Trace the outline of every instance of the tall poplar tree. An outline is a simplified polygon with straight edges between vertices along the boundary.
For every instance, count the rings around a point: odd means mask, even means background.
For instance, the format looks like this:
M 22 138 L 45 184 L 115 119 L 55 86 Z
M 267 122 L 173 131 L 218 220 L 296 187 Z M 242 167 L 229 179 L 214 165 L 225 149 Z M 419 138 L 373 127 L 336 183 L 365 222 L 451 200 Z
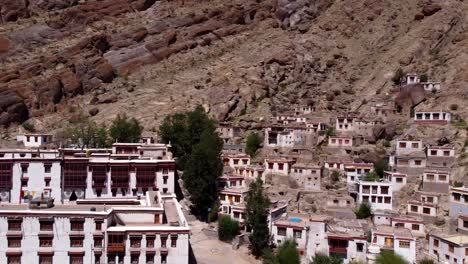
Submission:
M 247 226 L 251 229 L 250 240 L 250 250 L 253 255 L 257 257 L 261 256 L 263 251 L 270 246 L 270 238 L 268 225 L 267 221 L 268 219 L 270 200 L 263 191 L 263 184 L 262 179 L 258 178 L 250 184 L 249 188 L 249 192 L 246 205 L 246 210 Z

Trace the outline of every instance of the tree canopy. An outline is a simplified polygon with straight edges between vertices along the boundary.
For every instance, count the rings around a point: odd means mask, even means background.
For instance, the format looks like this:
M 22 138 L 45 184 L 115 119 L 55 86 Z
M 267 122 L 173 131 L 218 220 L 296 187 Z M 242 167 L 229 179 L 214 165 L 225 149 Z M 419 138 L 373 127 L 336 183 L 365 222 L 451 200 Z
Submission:
M 318 253 L 313 257 L 311 264 L 342 264 L 343 262 L 344 261 L 340 258 L 332 255 L 333 256 L 328 256 L 324 254 Z
M 377 257 L 375 263 L 378 264 L 408 264 L 408 263 L 404 258 L 399 255 L 395 254 L 393 251 L 387 250 L 382 250 L 378 256 Z
M 240 228 L 239 226 L 239 222 L 235 220 L 228 216 L 225 216 L 218 219 L 218 239 L 222 241 L 230 241 L 235 238 L 235 237 L 239 232 Z
M 159 129 L 159 135 L 163 143 L 170 143 L 172 146 L 172 151 L 177 160 L 177 165 L 178 169 L 183 170 L 183 176 L 184 186 L 190 195 L 190 200 L 192 203 L 192 212 L 197 215 L 203 217 L 207 216 L 208 210 L 215 204 L 217 197 L 217 178 L 222 174 L 223 166 L 220 156 L 223 144 L 221 139 L 216 132 L 215 122 L 210 119 L 202 107 L 198 106 L 193 112 L 177 113 L 166 117 Z
M 140 140 L 143 130 L 143 126 L 140 125 L 139 121 L 134 118 L 129 118 L 124 114 L 119 114 L 112 122 L 109 131 L 110 136 L 114 142 L 136 143 Z
M 80 148 L 102 148 L 109 147 L 111 143 L 108 133 L 107 128 L 104 124 L 99 125 L 88 117 L 81 113 L 76 119 L 71 122 L 69 126 L 65 128 L 64 133 L 64 140 L 66 145 L 74 145 Z
M 371 208 L 370 204 L 366 203 L 361 203 L 359 208 L 355 213 L 357 218 L 360 219 L 364 219 L 369 217 L 370 215 L 371 217 Z
M 263 264 L 300 264 L 300 255 L 297 248 L 296 243 L 293 239 L 289 239 L 285 241 L 278 247 L 278 248 L 275 255 L 273 252 L 269 251 L 268 250 L 266 254 L 264 254 L 263 260 Z
M 379 159 L 374 165 L 374 169 L 375 173 L 377 173 L 378 176 L 383 177 L 384 175 L 384 171 L 387 171 L 388 169 L 388 164 L 387 160 L 383 159 Z
M 270 201 L 266 195 L 263 191 L 263 184 L 262 179 L 258 178 L 249 185 L 249 193 L 246 204 L 246 211 L 247 225 L 252 231 L 249 238 L 251 243 L 250 248 L 252 254 L 257 257 L 261 256 L 263 251 L 270 246 L 269 231 L 267 220 L 268 218 Z
M 256 154 L 258 149 L 260 148 L 262 141 L 261 137 L 257 134 L 259 133 L 251 133 L 247 138 L 246 143 L 246 147 L 245 149 L 246 153 L 252 157 L 254 157 Z

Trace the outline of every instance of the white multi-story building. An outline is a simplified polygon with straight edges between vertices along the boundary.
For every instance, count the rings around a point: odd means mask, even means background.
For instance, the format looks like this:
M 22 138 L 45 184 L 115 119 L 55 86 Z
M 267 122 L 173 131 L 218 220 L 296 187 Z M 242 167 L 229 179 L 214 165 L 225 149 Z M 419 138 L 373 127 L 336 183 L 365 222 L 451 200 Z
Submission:
M 430 168 L 430 169 L 425 170 L 423 174 L 422 187 L 422 191 L 438 193 L 444 193 L 442 194 L 448 193 L 449 189 L 450 171 L 446 170 L 438 169 L 434 169 Z
M 223 154 L 221 158 L 222 158 L 224 166 L 228 166 L 232 168 L 234 168 L 237 166 L 246 166 L 250 165 L 250 163 L 251 159 L 249 155 L 241 153 L 237 153 L 239 154 Z
M 416 263 L 416 238 L 414 237 L 409 229 L 399 227 L 381 226 L 376 226 L 372 231 L 372 245 L 378 246 L 382 249 L 387 249 L 392 250 L 396 254 L 401 256 L 409 263 Z
M 328 146 L 331 147 L 352 147 L 353 145 L 353 137 L 351 136 L 329 136 L 328 139 Z
M 288 176 L 291 170 L 292 165 L 294 164 L 294 160 L 293 159 L 278 157 L 280 158 L 267 158 L 264 163 L 265 167 L 264 173 L 267 174 L 277 174 L 281 175 Z
M 148 191 L 160 191 L 164 193 L 173 193 L 175 188 L 175 162 L 170 151 L 170 146 L 161 144 L 154 144 L 134 143 L 130 144 L 120 143 L 114 143 L 111 149 L 70 149 L 49 150 L 35 149 L 14 150 L 4 149 L 0 150 L 0 198 L 2 203 L 13 203 L 18 204 L 39 196 L 54 198 L 56 203 L 66 203 L 81 199 L 119 197 L 133 197 L 144 194 Z
M 468 252 L 468 236 L 460 234 L 438 234 L 434 233 L 429 235 L 429 255 L 439 263 L 445 263 L 462 264 L 466 263 Z
M 366 175 L 370 172 L 373 171 L 374 164 L 372 163 L 346 163 L 344 166 L 347 182 L 349 184 L 355 184 L 358 179 L 359 178 Z
M 265 128 L 264 133 L 265 133 L 264 146 L 269 147 L 274 147 L 291 148 L 299 145 L 301 146 L 314 144 L 313 138 L 315 137 L 316 133 L 312 128 L 306 126 L 305 122 L 301 122 L 299 123 L 279 124 L 275 124 Z
M 367 203 L 371 206 L 372 210 L 391 210 L 392 208 L 393 192 L 392 187 L 392 183 L 387 181 L 371 181 L 359 180 L 356 182 L 357 190 L 357 204 Z
M 406 228 L 406 229 L 410 230 L 413 235 L 419 237 L 423 237 L 426 235 L 425 230 L 425 225 L 423 219 L 419 217 L 408 216 L 404 215 L 399 215 L 401 216 L 395 216 L 391 217 L 391 226 L 396 227 Z
M 81 201 L 74 205 L 58 205 L 54 206 L 48 200 L 36 200 L 28 209 L 28 205 L 3 205 L 0 211 L 0 263 L 39 263 L 43 264 L 54 263 L 58 264 L 65 263 L 77 264 L 84 263 L 120 263 L 124 264 L 143 263 L 189 263 L 189 243 L 190 229 L 184 216 L 181 207 L 173 194 L 161 194 L 157 192 L 147 192 L 146 196 L 141 199 L 102 199 Z M 43 202 L 49 202 L 49 207 L 33 206 Z

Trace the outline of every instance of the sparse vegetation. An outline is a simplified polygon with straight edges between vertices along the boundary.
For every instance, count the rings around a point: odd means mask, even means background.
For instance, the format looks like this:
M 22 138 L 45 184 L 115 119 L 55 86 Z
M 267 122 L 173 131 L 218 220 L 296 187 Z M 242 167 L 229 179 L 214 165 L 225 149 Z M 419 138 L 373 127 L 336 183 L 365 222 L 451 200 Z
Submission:
M 386 159 L 379 159 L 374 165 L 374 170 L 378 176 L 383 177 L 384 175 L 384 171 L 387 171 L 388 169 L 388 163 Z
M 391 144 L 389 140 L 383 140 L 383 143 L 382 143 L 384 147 L 388 148 L 391 147 Z
M 456 104 L 451 104 L 450 106 L 450 110 L 454 111 L 458 110 L 458 105 Z
M 88 117 L 83 114 L 79 114 L 64 131 L 63 135 L 64 137 L 64 144 L 70 146 L 68 145 L 73 145 L 80 148 L 100 148 L 109 147 L 112 142 L 109 136 L 107 128 L 104 124 L 99 125 Z
M 239 232 L 240 227 L 239 226 L 239 222 L 233 219 L 228 216 L 225 216 L 218 219 L 218 239 L 222 241 L 230 241 L 236 237 L 236 236 Z
M 361 203 L 358 209 L 355 213 L 356 217 L 359 219 L 363 219 L 367 218 L 371 216 L 371 208 L 370 204 L 366 203 Z
M 336 136 L 336 132 L 334 127 L 329 127 L 326 132 L 326 136 L 330 137 L 331 136 Z
M 402 81 L 402 80 L 405 76 L 405 73 L 402 68 L 398 68 L 395 72 L 392 78 L 392 82 L 396 85 L 400 85 Z
M 380 180 L 380 177 L 376 171 L 372 171 L 370 172 L 364 176 L 363 180 L 366 181 L 374 181 L 372 182 Z
M 109 130 L 109 134 L 113 142 L 135 143 L 139 141 L 143 130 L 143 126 L 141 126 L 138 120 L 134 118 L 129 118 L 124 114 L 120 114 L 113 120 Z
M 420 77 L 419 76 L 421 82 L 427 82 L 428 80 L 428 75 L 424 73 L 425 74 L 421 74 Z
M 26 131 L 31 132 L 36 132 L 36 130 L 34 124 L 29 122 L 24 122 L 22 125 L 22 126 Z
M 338 257 L 333 255 L 329 256 L 320 253 L 316 253 L 316 255 L 315 255 L 310 263 L 311 264 L 342 264 L 343 262 L 343 260 L 342 259 Z
M 341 177 L 341 174 L 337 171 L 333 171 L 331 175 L 331 180 L 333 184 L 337 183 L 337 181 L 338 183 Z

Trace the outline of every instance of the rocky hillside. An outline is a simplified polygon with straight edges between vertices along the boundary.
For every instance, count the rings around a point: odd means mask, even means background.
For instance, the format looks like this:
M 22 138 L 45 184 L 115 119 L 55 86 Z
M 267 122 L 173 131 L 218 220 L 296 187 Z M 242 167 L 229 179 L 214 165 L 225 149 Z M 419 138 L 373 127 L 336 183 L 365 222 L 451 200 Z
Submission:
M 123 112 L 140 119 L 148 130 L 158 126 L 165 114 L 186 109 L 201 103 L 219 120 L 233 120 L 247 127 L 254 127 L 258 121 L 271 115 L 275 110 L 302 100 L 313 100 L 319 109 L 337 111 L 355 110 L 366 111 L 374 102 L 391 100 L 393 87 L 391 77 L 399 66 L 408 72 L 427 73 L 430 79 L 443 82 L 443 92 L 427 97 L 427 105 L 438 109 L 456 105 L 455 116 L 468 121 L 468 30 L 468 3 L 462 1 L 398 0 L 235 0 L 231 1 L 211 0 L 104 0 L 100 1 L 56 0 L 2 0 L 0 6 L 0 125 L 12 127 L 28 120 L 39 130 L 59 129 L 80 109 L 104 122 Z

